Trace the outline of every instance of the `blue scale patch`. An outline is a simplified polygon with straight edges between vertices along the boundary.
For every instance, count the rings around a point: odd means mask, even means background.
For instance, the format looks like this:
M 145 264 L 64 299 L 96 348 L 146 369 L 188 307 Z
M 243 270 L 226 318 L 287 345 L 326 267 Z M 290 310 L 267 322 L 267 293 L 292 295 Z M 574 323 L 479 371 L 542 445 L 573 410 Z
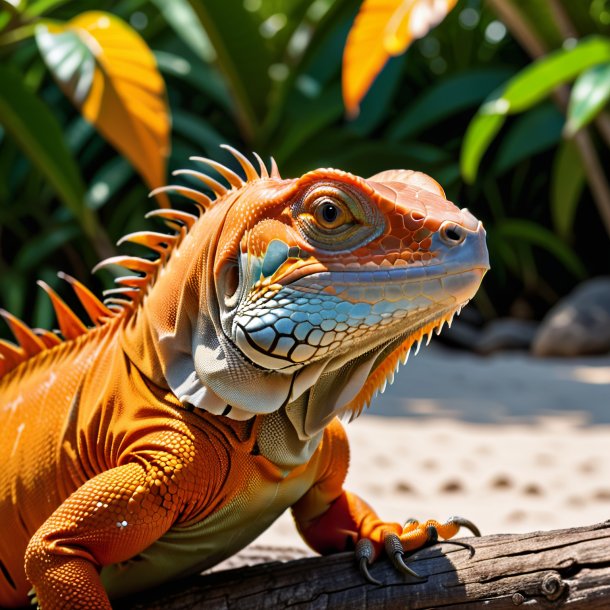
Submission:
M 269 277 L 274 274 L 277 270 L 289 257 L 290 253 L 290 249 L 287 244 L 280 240 L 274 239 L 269 244 L 263 260 L 261 272 L 264 277 Z

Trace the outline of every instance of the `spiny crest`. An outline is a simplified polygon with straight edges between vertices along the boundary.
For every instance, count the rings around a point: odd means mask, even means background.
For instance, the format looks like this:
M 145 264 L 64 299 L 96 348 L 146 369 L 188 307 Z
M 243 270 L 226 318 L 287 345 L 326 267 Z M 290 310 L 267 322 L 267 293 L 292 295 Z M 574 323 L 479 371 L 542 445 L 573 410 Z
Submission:
M 354 399 L 344 407 L 342 415 L 346 416 L 349 422 L 359 417 L 365 407 L 369 407 L 374 397 L 379 393 L 383 394 L 388 384 L 392 385 L 401 364 L 406 364 L 414 346 L 413 355 L 417 355 L 424 340 L 426 347 L 430 343 L 433 333 L 439 335 L 446 324 L 450 328 L 456 315 L 460 315 L 463 308 L 467 303 L 463 303 L 454 309 L 446 313 L 441 317 L 422 326 L 407 338 L 385 358 L 383 362 L 371 373 L 366 382 Z
M 172 175 L 187 175 L 197 179 L 214 193 L 215 199 L 195 189 L 181 185 L 168 185 L 153 190 L 148 196 L 152 197 L 160 193 L 174 193 L 189 199 L 197 208 L 197 215 L 170 208 L 157 209 L 146 214 L 145 218 L 156 217 L 161 219 L 174 233 L 142 231 L 124 235 L 116 245 L 131 242 L 152 250 L 156 258 L 152 259 L 125 255 L 114 256 L 104 260 L 94 267 L 93 272 L 106 267 L 119 266 L 133 273 L 115 278 L 116 287 L 105 291 L 103 302 L 75 278 L 61 272 L 57 275 L 69 283 L 94 326 L 100 326 L 112 319 L 135 310 L 148 290 L 152 287 L 160 269 L 164 266 L 173 251 L 182 241 L 190 229 L 203 213 L 228 192 L 243 187 L 247 182 L 268 178 L 281 179 L 275 160 L 271 158 L 270 173 L 259 155 L 254 155 L 260 167 L 260 173 L 244 155 L 228 145 L 220 145 L 236 158 L 244 172 L 246 179 L 220 163 L 203 157 L 190 157 L 191 160 L 208 165 L 228 182 L 229 187 L 204 173 L 188 169 L 174 171 Z M 59 326 L 59 333 L 43 329 L 33 329 L 7 311 L 0 309 L 0 317 L 4 318 L 16 340 L 16 344 L 0 339 L 0 378 L 23 362 L 44 350 L 77 338 L 87 332 L 88 328 L 74 312 L 47 283 L 37 282 L 50 297 Z
M 33 329 L 7 311 L 0 309 L 0 316 L 5 320 L 14 335 L 17 345 L 0 339 L 0 378 L 26 360 L 46 349 L 50 349 L 60 344 L 63 340 L 72 340 L 87 332 L 87 328 L 74 312 L 70 308 L 56 293 L 53 289 L 44 282 L 37 282 L 50 297 L 60 328 L 61 336 L 46 329 Z M 82 284 L 74 278 L 61 272 L 59 276 L 71 285 L 75 293 L 94 325 L 99 326 L 115 315 Z

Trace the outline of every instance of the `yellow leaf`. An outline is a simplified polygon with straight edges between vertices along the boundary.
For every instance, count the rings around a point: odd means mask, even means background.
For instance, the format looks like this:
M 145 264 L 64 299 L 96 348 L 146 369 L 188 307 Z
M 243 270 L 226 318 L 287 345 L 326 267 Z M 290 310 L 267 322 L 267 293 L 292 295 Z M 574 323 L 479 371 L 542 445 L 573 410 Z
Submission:
M 37 29 L 37 43 L 45 60 L 66 96 L 77 106 L 84 117 L 89 121 L 128 159 L 151 189 L 166 183 L 166 162 L 170 147 L 170 119 L 164 82 L 158 70 L 154 56 L 144 40 L 130 27 L 117 17 L 103 12 L 93 11 L 83 13 L 63 25 L 42 25 Z
M 424 36 L 431 28 L 438 24 L 455 5 L 458 0 L 364 0 L 348 36 L 343 57 L 343 70 L 342 79 L 344 103 L 348 114 L 353 117 L 358 114 L 360 102 L 389 58 L 404 52 L 413 41 Z

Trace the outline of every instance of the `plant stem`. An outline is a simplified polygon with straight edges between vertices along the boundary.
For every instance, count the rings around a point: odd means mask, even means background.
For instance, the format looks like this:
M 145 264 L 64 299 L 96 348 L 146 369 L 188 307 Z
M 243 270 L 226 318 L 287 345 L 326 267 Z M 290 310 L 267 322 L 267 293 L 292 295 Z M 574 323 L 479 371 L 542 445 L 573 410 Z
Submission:
M 545 54 L 548 50 L 543 42 L 537 35 L 530 25 L 515 6 L 510 1 L 504 0 L 487 0 L 489 4 L 511 32 L 514 37 L 532 58 L 537 58 Z
M 10 30 L 0 36 L 0 46 L 6 46 L 18 43 L 34 35 L 36 24 L 28 24 Z
M 610 189 L 588 130 L 584 127 L 575 135 L 573 139 L 580 155 L 590 188 L 600 216 L 604 224 L 607 233 L 610 238 Z M 511 32 L 514 37 L 532 58 L 536 59 L 545 54 L 548 50 L 543 42 L 517 7 L 507 0 L 487 0 L 491 6 Z M 567 86 L 558 87 L 552 96 L 556 104 L 565 115 L 570 94 Z M 610 138 L 610 123 L 607 130 Z M 554 4 L 556 0 L 546 0 Z M 559 23 L 559 28 L 563 24 Z
M 557 0 L 547 0 L 551 13 L 560 33 L 564 39 L 578 38 L 579 34 L 569 17 L 562 4 Z

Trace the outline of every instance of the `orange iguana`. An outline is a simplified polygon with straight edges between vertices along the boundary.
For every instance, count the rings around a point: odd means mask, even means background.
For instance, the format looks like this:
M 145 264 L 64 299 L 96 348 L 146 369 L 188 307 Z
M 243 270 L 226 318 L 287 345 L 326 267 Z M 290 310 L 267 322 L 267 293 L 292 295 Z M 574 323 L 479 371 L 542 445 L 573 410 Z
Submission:
M 240 153 L 230 149 L 242 166 L 246 179 L 214 161 L 200 158 L 227 180 L 228 187 L 207 175 L 184 169 L 215 193 L 214 201 L 198 190 L 176 185 L 162 188 L 192 199 L 202 213 L 195 215 L 171 208 L 149 213 L 164 220 L 171 232 L 136 232 L 121 239 L 153 249 L 155 257 L 116 256 L 97 266 L 119 265 L 133 272 L 119 278 L 103 304 L 76 280 L 65 275 L 95 326 L 89 330 L 51 289 L 43 284 L 55 307 L 61 334 L 30 328 L 6 312 L 2 312 L 19 345 L 0 343 L 0 607 L 25 605 L 32 586 L 42 608 L 111 608 L 108 599 L 208 568 L 247 545 L 290 506 L 303 540 L 322 554 L 355 547 L 363 572 L 388 543 L 396 566 L 405 569 L 401 552 L 419 547 L 435 536 L 450 537 L 469 521 L 386 523 L 361 499 L 342 488 L 348 464 L 348 447 L 339 416 L 357 416 L 406 359 L 412 346 L 443 326 L 474 295 L 489 264 L 482 223 L 448 201 L 438 183 L 421 173 L 393 169 L 365 179 L 335 169 L 318 169 L 296 179 L 281 179 L 274 162 L 270 176 L 262 161 L 260 172 Z

